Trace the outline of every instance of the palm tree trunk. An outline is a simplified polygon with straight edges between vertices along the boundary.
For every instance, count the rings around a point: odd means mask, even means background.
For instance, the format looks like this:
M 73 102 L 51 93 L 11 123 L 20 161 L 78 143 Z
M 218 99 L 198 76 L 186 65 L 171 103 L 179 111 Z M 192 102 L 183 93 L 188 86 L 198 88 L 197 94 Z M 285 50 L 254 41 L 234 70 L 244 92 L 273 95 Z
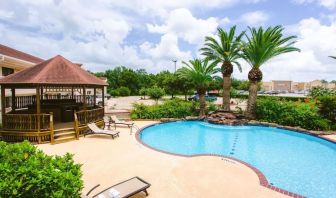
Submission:
M 205 115 L 206 102 L 205 97 L 205 91 L 199 91 L 198 94 L 199 95 L 200 109 L 199 117 L 204 117 Z
M 256 112 L 255 114 L 256 106 L 257 92 L 258 86 L 258 82 L 256 81 L 250 81 L 249 92 L 248 102 L 247 103 L 246 116 L 251 119 L 255 119 L 256 117 Z
M 230 95 L 231 81 L 231 77 L 229 76 L 224 76 L 223 74 L 223 96 L 222 107 L 224 111 L 230 111 Z

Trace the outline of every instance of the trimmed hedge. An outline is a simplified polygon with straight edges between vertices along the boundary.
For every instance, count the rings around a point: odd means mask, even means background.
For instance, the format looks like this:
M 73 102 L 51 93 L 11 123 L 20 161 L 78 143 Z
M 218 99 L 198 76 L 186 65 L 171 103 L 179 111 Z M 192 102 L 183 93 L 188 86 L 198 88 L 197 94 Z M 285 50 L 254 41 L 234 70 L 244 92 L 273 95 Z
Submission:
M 290 96 L 285 96 L 263 95 L 258 95 L 257 98 L 260 99 L 276 99 L 284 101 L 292 101 L 296 102 L 297 101 L 304 101 L 310 98 L 306 97 L 302 97 Z M 233 95 L 233 98 L 246 99 L 248 99 L 248 95 L 244 95 L 238 94 L 237 95 Z
M 48 197 L 56 198 L 71 197 L 75 198 L 80 197 L 83 186 L 81 167 L 81 165 L 74 163 L 72 155 L 68 153 L 63 156 L 48 156 L 27 141 L 15 144 L 10 144 L 0 141 L 0 197 L 12 198 L 25 197 L 43 198 Z
M 163 104 L 157 105 L 148 106 L 143 104 L 134 104 L 134 108 L 131 113 L 131 118 L 134 119 L 150 119 L 173 118 L 183 118 L 187 116 L 197 116 L 199 112 L 199 104 L 198 102 L 194 102 L 184 101 L 180 99 L 175 99 L 173 100 L 169 100 L 164 102 Z M 217 108 L 214 104 L 210 103 L 207 106 L 207 111 L 213 111 L 217 109 Z
M 265 99 L 258 99 L 256 109 L 257 119 L 261 121 L 271 122 L 283 125 L 292 126 L 299 126 L 306 129 L 313 130 L 331 130 L 331 122 L 323 117 L 319 114 L 319 109 L 314 102 L 300 102 L 282 101 L 278 99 L 270 98 Z

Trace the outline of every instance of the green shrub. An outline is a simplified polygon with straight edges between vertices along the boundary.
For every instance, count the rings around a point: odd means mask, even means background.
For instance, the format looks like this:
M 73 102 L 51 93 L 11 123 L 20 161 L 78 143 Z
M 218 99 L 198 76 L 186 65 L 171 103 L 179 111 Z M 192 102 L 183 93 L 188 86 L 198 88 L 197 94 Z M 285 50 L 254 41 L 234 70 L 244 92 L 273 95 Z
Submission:
M 199 112 L 199 103 L 197 102 L 192 102 L 186 101 L 179 99 L 175 99 L 173 100 L 169 100 L 160 105 L 155 105 L 149 106 L 142 104 L 135 104 L 133 109 L 131 113 L 131 118 L 134 119 L 149 119 L 172 118 L 183 118 L 187 116 L 197 116 Z M 218 108 L 213 104 L 209 104 L 206 112 L 210 111 L 214 111 Z
M 53 197 L 57 198 L 70 197 L 80 197 L 81 191 L 83 187 L 83 181 L 81 180 L 82 174 L 80 169 L 81 165 L 74 163 L 73 156 L 68 153 L 63 156 L 48 156 L 28 142 L 26 142 L 15 144 L 9 144 L 4 142 L 0 142 L 0 197 L 12 198 L 23 197 L 32 197 L 36 198 Z
M 299 101 L 303 101 L 307 99 L 307 97 L 303 97 L 289 96 L 285 96 L 263 95 L 258 95 L 257 98 L 260 99 L 274 99 L 284 101 L 295 101 L 293 102 Z M 248 99 L 248 95 L 236 94 L 238 95 L 235 95 L 231 98 L 244 99 Z
M 131 92 L 129 88 L 125 87 L 121 86 L 123 87 L 119 87 L 117 90 L 119 94 L 119 96 L 130 96 Z
M 299 126 L 306 129 L 315 130 L 329 130 L 331 126 L 330 121 L 326 119 L 319 115 L 319 109 L 314 102 L 300 102 L 282 101 L 278 99 L 270 98 L 266 99 L 258 99 L 256 109 L 257 119 L 263 121 L 271 122 L 289 126 Z
M 321 96 L 336 96 L 336 90 L 326 88 L 318 87 L 313 87 L 313 88 L 309 90 L 309 94 L 310 96 L 315 98 Z
M 150 97 L 151 98 L 155 100 L 159 100 L 161 98 L 165 95 L 165 93 L 164 89 L 160 88 L 156 86 L 155 86 L 151 88 L 149 88 L 147 89 L 147 93 Z
M 332 129 L 336 129 L 336 95 L 334 96 L 320 96 L 316 98 L 317 100 L 317 104 L 319 108 L 319 114 L 323 117 L 331 121 L 331 123 L 333 123 Z
M 148 93 L 148 89 L 143 87 L 143 88 L 140 89 L 139 92 L 140 95 L 143 96 L 144 100 L 146 96 Z
M 111 90 L 110 89 L 109 94 L 114 97 L 119 96 L 119 91 L 117 90 Z

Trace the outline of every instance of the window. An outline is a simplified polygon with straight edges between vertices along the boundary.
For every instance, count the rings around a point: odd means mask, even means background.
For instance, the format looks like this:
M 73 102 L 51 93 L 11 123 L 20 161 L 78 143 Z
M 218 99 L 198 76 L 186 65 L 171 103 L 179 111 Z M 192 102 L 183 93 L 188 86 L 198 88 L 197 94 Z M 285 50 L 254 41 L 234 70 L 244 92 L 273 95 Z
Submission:
M 2 67 L 2 75 L 5 76 L 9 75 L 13 73 L 14 73 L 14 69 L 5 67 Z

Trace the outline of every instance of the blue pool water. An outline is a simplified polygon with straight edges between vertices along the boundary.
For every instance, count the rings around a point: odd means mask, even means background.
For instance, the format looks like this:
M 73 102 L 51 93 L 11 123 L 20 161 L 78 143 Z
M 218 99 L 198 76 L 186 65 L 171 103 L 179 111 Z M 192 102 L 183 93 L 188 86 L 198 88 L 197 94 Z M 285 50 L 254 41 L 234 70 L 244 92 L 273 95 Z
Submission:
M 189 155 L 200 154 L 217 154 L 229 156 L 239 159 L 248 163 L 259 169 L 274 186 L 305 196 L 315 198 L 336 198 L 336 144 L 308 135 L 291 131 L 276 128 L 259 126 L 227 126 L 215 125 L 204 122 L 196 121 L 180 121 L 156 125 L 144 129 L 140 135 L 140 139 L 146 144 L 157 149 L 177 154 Z

